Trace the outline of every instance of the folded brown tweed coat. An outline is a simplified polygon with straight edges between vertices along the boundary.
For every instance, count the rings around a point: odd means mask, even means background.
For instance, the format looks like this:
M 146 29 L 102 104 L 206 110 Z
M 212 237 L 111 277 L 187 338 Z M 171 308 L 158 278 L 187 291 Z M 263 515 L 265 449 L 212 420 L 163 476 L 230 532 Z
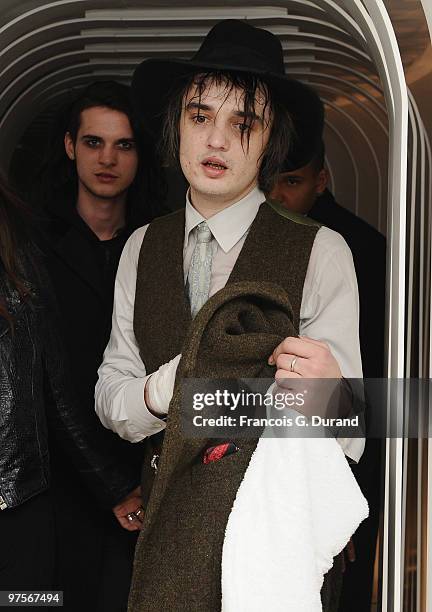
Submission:
M 267 365 L 267 359 L 277 344 L 286 337 L 295 334 L 293 315 L 288 296 L 281 287 L 273 283 L 245 281 L 230 284 L 213 296 L 200 311 L 189 329 L 182 350 L 182 358 L 178 368 L 174 393 L 170 406 L 165 437 L 159 467 L 148 502 L 142 530 L 137 545 L 133 578 L 129 602 L 129 612 L 220 612 L 221 592 L 221 568 L 222 548 L 226 524 L 238 489 L 258 439 L 237 439 L 240 451 L 210 464 L 204 465 L 201 458 L 203 450 L 211 441 L 201 438 L 187 439 L 182 432 L 182 405 L 181 382 L 184 378 L 254 378 L 274 376 L 274 368 Z

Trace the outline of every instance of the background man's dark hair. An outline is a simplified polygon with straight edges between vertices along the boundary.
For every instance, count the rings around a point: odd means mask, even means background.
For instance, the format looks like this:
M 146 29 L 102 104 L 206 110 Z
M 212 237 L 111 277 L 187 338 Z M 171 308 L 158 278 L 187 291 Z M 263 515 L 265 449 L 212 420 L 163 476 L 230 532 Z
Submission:
M 212 84 L 224 85 L 227 98 L 235 87 L 243 91 L 243 112 L 248 116 L 253 116 L 255 109 L 255 103 L 257 96 L 263 97 L 264 109 L 269 108 L 269 117 L 272 122 L 269 140 L 263 153 L 258 178 L 258 185 L 260 189 L 266 192 L 270 191 L 275 183 L 293 135 L 294 130 L 291 118 L 287 110 L 271 93 L 264 80 L 252 74 L 226 71 L 193 74 L 186 82 L 182 82 L 170 95 L 164 119 L 162 135 L 158 148 L 158 152 L 164 164 L 169 165 L 179 165 L 179 137 L 180 119 L 185 96 L 188 92 L 192 91 L 199 104 L 207 88 Z M 249 145 L 249 132 L 245 130 L 242 134 L 242 146 L 247 149 Z
M 56 114 L 48 144 L 41 166 L 38 170 L 37 183 L 39 189 L 35 190 L 32 200 L 43 207 L 50 202 L 61 205 L 62 200 L 68 199 L 75 202 L 77 197 L 78 183 L 75 161 L 69 160 L 64 149 L 64 134 L 69 131 L 75 143 L 80 125 L 81 114 L 84 110 L 95 107 L 104 107 L 123 113 L 128 117 L 134 134 L 138 156 L 138 168 L 135 178 L 128 191 L 126 212 L 128 225 L 133 228 L 142 225 L 155 216 L 156 206 L 161 197 L 161 178 L 155 163 L 154 146 L 150 136 L 144 134 L 134 113 L 130 99 L 130 88 L 114 81 L 102 81 L 93 83 L 80 92 L 74 100 Z
M 295 138 L 291 143 L 291 150 L 290 148 L 281 166 L 280 173 L 291 173 L 306 166 L 311 166 L 314 172 L 317 174 L 324 168 L 325 162 L 325 147 L 324 142 L 321 137 L 318 143 L 312 158 L 306 159 L 302 158 L 298 159 L 298 155 L 296 155 L 296 143 Z
M 130 101 L 129 87 L 113 81 L 104 81 L 94 83 L 87 87 L 72 104 L 69 111 L 66 129 L 71 134 L 74 144 L 76 141 L 77 135 L 80 125 L 81 114 L 84 110 L 95 107 L 103 107 L 124 113 L 128 118 L 135 133 L 136 125 Z
M 324 168 L 325 160 L 325 147 L 324 142 L 325 141 L 321 140 L 315 153 L 313 157 L 309 163 L 312 167 L 317 174 Z

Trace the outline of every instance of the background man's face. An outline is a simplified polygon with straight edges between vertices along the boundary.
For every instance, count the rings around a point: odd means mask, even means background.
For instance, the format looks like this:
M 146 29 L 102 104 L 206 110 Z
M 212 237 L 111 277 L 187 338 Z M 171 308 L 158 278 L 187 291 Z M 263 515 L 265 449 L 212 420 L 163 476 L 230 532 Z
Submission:
M 271 198 L 278 201 L 286 207 L 290 211 L 303 214 L 307 214 L 314 204 L 318 195 L 322 193 L 325 189 L 327 184 L 327 172 L 323 169 L 317 171 L 313 164 L 309 164 L 295 171 L 282 173 L 279 176 L 278 181 L 270 194 Z
M 138 158 L 132 129 L 128 118 L 124 113 L 104 107 L 92 107 L 81 112 L 79 128 L 75 144 L 68 132 L 65 137 L 65 149 L 69 158 L 75 160 L 79 183 L 79 187 L 92 195 L 102 199 L 113 199 L 126 192 L 133 181 L 137 170 Z
M 202 198 L 226 205 L 236 202 L 249 193 L 256 186 L 261 160 L 261 156 L 269 138 L 270 126 L 268 111 L 264 114 L 264 101 L 261 95 L 257 95 L 254 117 L 244 117 L 242 91 L 234 88 L 228 95 L 224 84 L 219 85 L 212 83 L 203 94 L 200 102 L 193 88 L 185 96 L 180 122 L 180 163 L 184 174 L 191 187 L 191 199 Z M 250 126 L 249 145 L 246 132 L 242 141 L 241 136 L 246 127 Z

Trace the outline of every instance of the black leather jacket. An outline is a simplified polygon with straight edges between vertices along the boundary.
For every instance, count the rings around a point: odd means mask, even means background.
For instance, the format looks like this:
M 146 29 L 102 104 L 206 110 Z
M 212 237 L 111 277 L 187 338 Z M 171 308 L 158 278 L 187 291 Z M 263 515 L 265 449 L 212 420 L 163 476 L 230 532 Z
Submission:
M 47 277 L 38 253 L 33 249 L 32 259 L 23 257 L 27 285 L 31 290 L 31 297 L 25 300 L 7 283 L 0 263 L 0 294 L 13 317 L 13 329 L 4 318 L 0 317 L 0 509 L 5 510 L 19 505 L 49 487 L 48 433 L 56 437 L 101 503 L 110 507 L 118 502 L 137 485 L 136 474 L 131 474 L 129 468 L 120 465 L 99 451 L 97 434 L 89 423 L 85 422 L 74 407 L 72 389 L 67 366 L 58 332 L 58 317 Z

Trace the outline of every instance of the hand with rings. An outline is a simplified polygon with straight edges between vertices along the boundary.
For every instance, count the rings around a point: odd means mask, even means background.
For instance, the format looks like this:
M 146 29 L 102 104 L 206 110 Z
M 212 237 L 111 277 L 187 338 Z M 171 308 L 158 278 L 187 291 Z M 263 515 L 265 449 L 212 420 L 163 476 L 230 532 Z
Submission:
M 130 522 L 137 520 L 141 523 L 143 522 L 144 510 L 142 506 L 138 508 L 133 512 L 128 513 L 126 516 L 127 520 Z
M 137 487 L 117 505 L 113 508 L 113 512 L 122 527 L 129 531 L 135 531 L 140 530 L 144 517 L 144 509 L 141 503 L 141 494 L 140 487 Z

